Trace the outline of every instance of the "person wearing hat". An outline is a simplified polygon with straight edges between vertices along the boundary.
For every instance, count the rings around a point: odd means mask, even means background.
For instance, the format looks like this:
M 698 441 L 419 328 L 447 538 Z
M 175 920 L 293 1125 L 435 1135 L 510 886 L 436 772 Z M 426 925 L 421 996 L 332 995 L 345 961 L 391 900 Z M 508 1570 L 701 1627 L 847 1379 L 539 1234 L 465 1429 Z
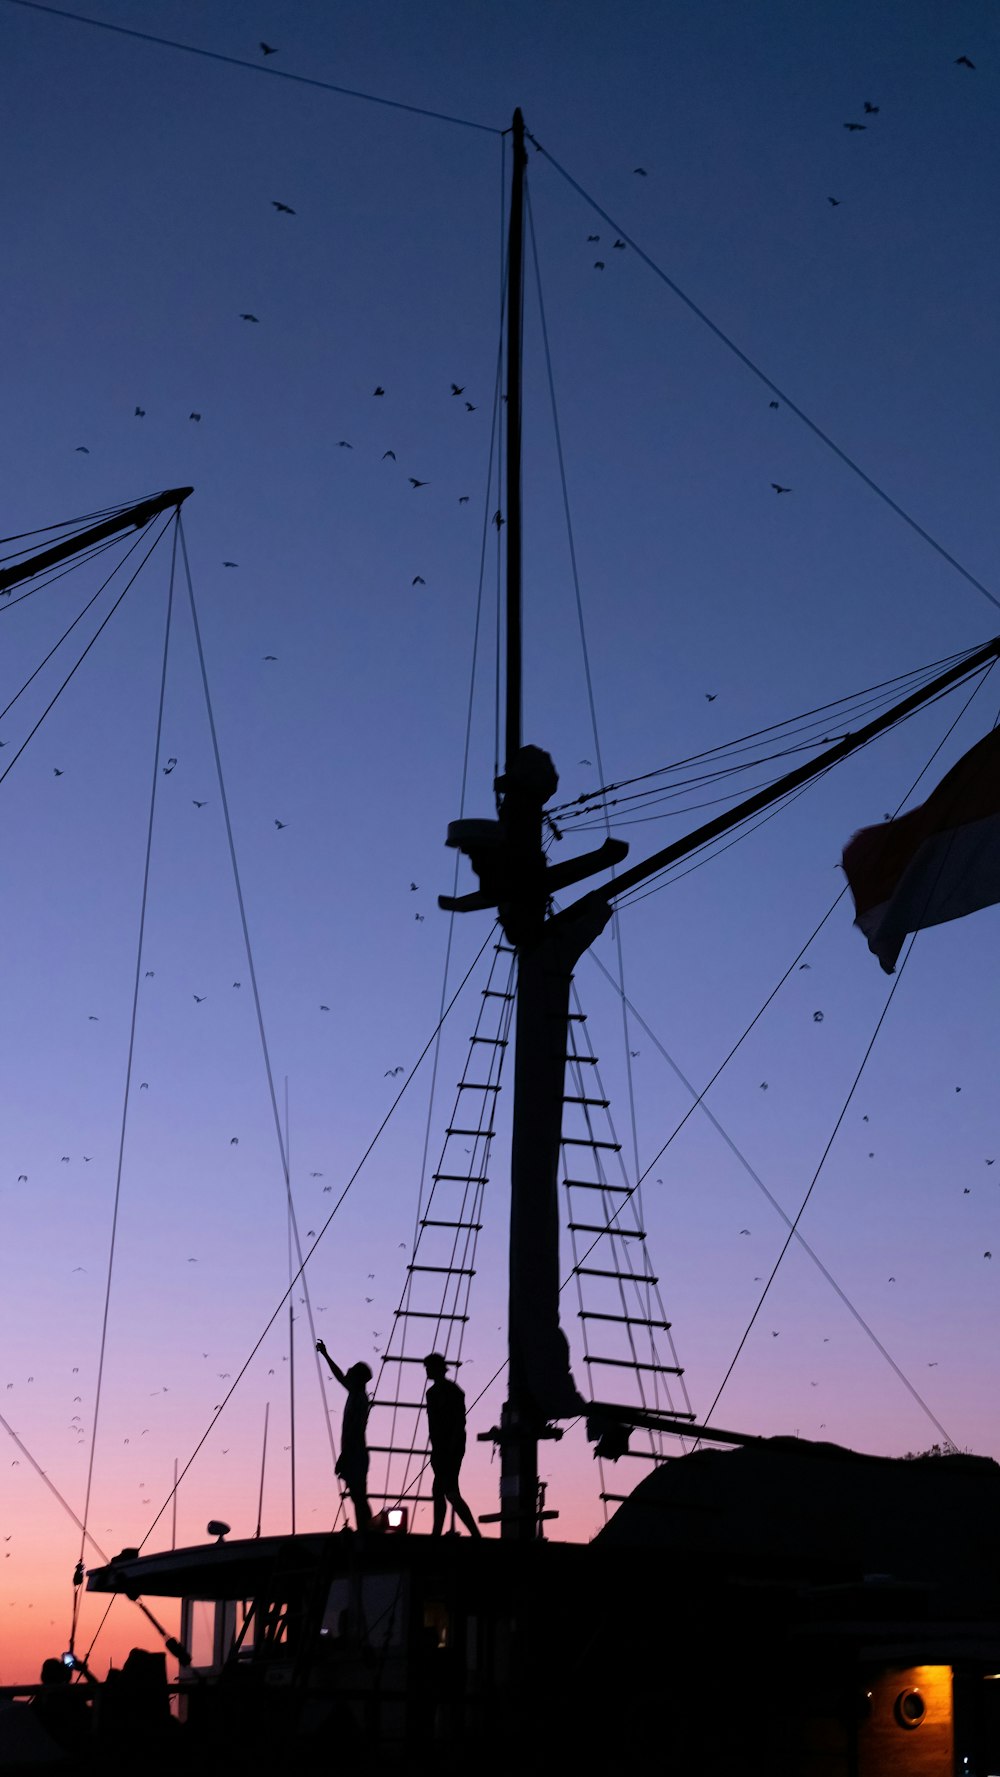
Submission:
M 429 1384 L 426 1394 L 426 1402 L 433 1486 L 433 1536 L 442 1534 L 448 1504 L 473 1537 L 480 1537 L 481 1533 L 471 1510 L 462 1497 L 459 1488 L 459 1475 L 466 1448 L 466 1411 L 464 1391 L 446 1376 L 447 1362 L 440 1353 L 432 1353 L 423 1360 Z
M 344 1373 L 328 1353 L 323 1341 L 318 1339 L 316 1349 L 325 1360 L 336 1379 L 347 1391 L 341 1431 L 341 1453 L 336 1465 L 336 1472 L 342 1481 L 354 1507 L 357 1529 L 361 1533 L 371 1525 L 372 1515 L 367 1493 L 367 1482 L 369 1459 L 366 1437 L 367 1420 L 371 1404 L 365 1388 L 372 1377 L 372 1371 L 364 1361 L 357 1362 Z

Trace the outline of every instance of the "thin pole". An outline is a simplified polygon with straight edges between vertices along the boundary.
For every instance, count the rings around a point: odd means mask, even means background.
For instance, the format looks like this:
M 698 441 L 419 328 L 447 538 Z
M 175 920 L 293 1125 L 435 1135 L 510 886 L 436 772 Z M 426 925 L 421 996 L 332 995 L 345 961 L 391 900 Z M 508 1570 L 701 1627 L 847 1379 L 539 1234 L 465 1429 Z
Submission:
M 176 1550 L 177 1508 L 178 1470 L 178 1460 L 175 1456 L 174 1465 L 174 1483 L 172 1497 L 172 1513 L 171 1548 Z
M 257 1521 L 255 1533 L 255 1538 L 259 1539 L 261 1535 L 262 1519 L 262 1512 L 268 1432 L 269 1406 L 269 1401 L 265 1406 L 262 1452 Z
M 509 768 L 521 744 L 522 692 L 522 619 L 521 422 L 523 270 L 525 136 L 523 114 L 516 108 L 513 118 L 513 165 L 508 254 L 507 323 L 507 496 L 506 587 L 507 591 L 506 658 L 506 740 L 505 763 Z
M 294 1317 L 293 1297 L 290 1292 L 288 1309 L 289 1319 L 289 1374 L 291 1527 L 292 1535 L 296 1533 L 296 1434 Z M 293 1279 L 289 1122 L 289 1087 L 287 1075 L 284 1081 L 285 1136 L 285 1159 L 287 1184 L 288 1274 L 290 1287 Z

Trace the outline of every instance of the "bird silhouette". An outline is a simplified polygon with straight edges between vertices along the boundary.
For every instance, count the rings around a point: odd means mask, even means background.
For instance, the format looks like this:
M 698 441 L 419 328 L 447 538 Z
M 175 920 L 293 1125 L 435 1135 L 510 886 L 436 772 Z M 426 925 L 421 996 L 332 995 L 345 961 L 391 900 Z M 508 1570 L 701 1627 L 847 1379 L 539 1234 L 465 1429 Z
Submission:
M 418 886 L 415 882 L 411 881 L 409 885 L 410 892 L 415 892 L 418 890 Z
M 193 799 L 193 805 L 197 808 L 202 808 L 206 806 L 206 802 L 202 800 Z
M 880 107 L 868 101 L 864 101 L 864 110 L 866 114 L 871 115 L 878 114 Z
M 426 583 L 422 576 L 416 575 L 411 583 L 412 586 L 425 585 Z
M 197 1004 L 204 1003 L 203 1002 L 207 996 L 198 996 L 197 994 L 193 994 L 193 997 Z
M 383 460 L 390 459 L 396 462 L 396 454 L 393 450 L 389 449 L 383 453 Z
M 61 777 L 64 773 L 63 769 L 57 768 L 53 768 L 54 776 Z
M 592 234 L 587 237 L 588 243 L 596 243 L 600 241 L 600 236 L 596 234 Z
M 239 1138 L 234 1136 L 235 1137 L 230 1138 L 230 1145 L 239 1145 Z
M 779 403 L 776 399 L 769 402 L 769 409 L 775 410 L 779 408 Z
M 465 495 L 466 496 L 459 496 L 459 500 L 458 503 L 461 504 L 469 503 L 469 496 Z
M 401 1074 L 405 1071 L 402 1065 L 386 1070 L 384 1077 L 395 1077 Z
M 277 819 L 275 819 L 274 824 L 276 829 L 280 830 L 284 829 L 288 824 Z
M 625 250 L 626 246 L 626 242 L 621 239 L 616 239 L 613 244 L 613 250 Z
M 832 196 L 828 196 L 827 201 L 833 207 L 839 207 L 841 202 L 841 201 Z
M 200 412 L 191 411 L 189 414 L 189 421 L 201 422 L 202 416 Z
M 240 313 L 240 317 L 243 321 L 258 324 L 260 319 L 250 312 Z
M 648 175 L 646 169 L 638 165 L 633 171 L 635 175 L 646 177 Z
M 263 41 L 259 41 L 259 47 L 263 55 L 266 57 L 277 53 L 277 46 L 272 46 Z
M 955 65 L 963 66 L 971 70 L 975 70 L 975 65 L 966 55 L 962 55 L 955 59 Z
M 770 484 L 778 495 L 792 491 L 790 487 L 775 483 Z
M 711 702 L 716 700 L 718 694 L 709 694 L 704 694 L 707 701 Z
M 278 213 L 286 214 L 294 216 L 296 213 L 294 209 L 281 201 L 276 200 L 272 200 L 272 205 Z
M 90 454 L 88 447 L 79 446 L 75 447 L 76 453 L 81 454 Z
M 414 489 L 418 489 L 430 484 L 411 476 L 407 479 L 409 479 L 411 485 Z
M 601 261 L 595 261 L 594 264 L 594 269 L 605 270 L 605 262 Z
M 814 1011 L 813 1016 L 813 1021 L 817 1023 L 823 1022 L 824 1016 L 823 1011 Z
M 451 393 L 453 397 L 459 396 L 463 394 L 465 390 L 465 385 L 460 386 L 453 382 L 451 384 Z
M 848 122 L 843 125 L 846 131 L 853 132 L 864 131 L 867 126 L 853 122 Z
M 341 439 L 338 443 L 338 448 L 344 448 L 353 449 L 353 446 L 348 441 Z
M 226 560 L 221 564 L 225 567 L 223 568 L 232 569 L 238 568 L 238 563 L 231 560 Z
M 465 405 L 466 411 L 471 413 L 477 410 L 476 406 L 472 403 L 466 400 Z
M 145 417 L 146 410 L 138 406 L 136 406 L 134 410 L 134 417 Z
M 261 658 L 266 662 L 276 662 L 278 658 L 272 654 L 269 654 Z

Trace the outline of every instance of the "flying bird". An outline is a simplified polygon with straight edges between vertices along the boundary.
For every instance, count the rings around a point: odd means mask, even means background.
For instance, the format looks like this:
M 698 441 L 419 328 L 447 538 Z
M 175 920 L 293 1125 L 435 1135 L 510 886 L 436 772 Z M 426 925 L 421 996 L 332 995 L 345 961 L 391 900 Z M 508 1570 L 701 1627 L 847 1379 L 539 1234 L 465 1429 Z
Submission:
M 832 196 L 828 196 L 827 201 L 833 207 L 839 207 L 841 202 L 841 201 Z
M 139 406 L 136 406 L 134 410 L 134 417 L 145 417 L 147 411 Z
M 398 1066 L 386 1071 L 384 1077 L 395 1077 L 405 1071 L 403 1066 Z
M 64 771 L 59 768 L 53 768 L 54 774 L 57 777 L 64 775 Z
M 718 694 L 709 694 L 704 694 L 707 701 L 711 702 L 716 700 Z
M 193 801 L 193 805 L 197 808 L 203 808 L 206 804 L 205 800 L 200 801 L 196 799 L 192 799 Z
M 880 107 L 868 101 L 864 101 L 864 110 L 866 114 L 871 115 L 878 114 Z
M 476 406 L 472 403 L 466 400 L 465 405 L 466 411 L 471 413 L 477 410 Z
M 373 390 L 373 397 L 384 397 L 385 391 L 383 386 L 379 385 Z
M 353 447 L 347 440 L 341 440 L 337 442 L 339 448 L 344 448 L 353 449 Z
M 239 318 L 249 323 L 259 324 L 259 318 L 253 314 L 248 312 L 246 313 L 241 313 Z
M 640 166 L 633 169 L 634 174 L 640 176 L 644 177 L 648 176 L 646 169 Z
M 600 241 L 600 236 L 596 234 L 592 234 L 587 237 L 588 243 L 596 243 Z
M 416 575 L 411 583 L 412 586 L 423 585 L 427 584 L 422 576 Z
M 465 389 L 464 385 L 460 386 L 453 382 L 451 384 L 451 393 L 453 397 L 459 396 L 463 394 Z
M 469 496 L 459 496 L 459 504 L 469 503 Z
M 429 483 L 410 476 L 409 479 L 411 486 L 415 489 L 422 488 L 429 484 Z
M 272 654 L 262 657 L 263 661 L 268 662 L 276 662 L 278 658 Z
M 971 70 L 975 70 L 975 65 L 966 55 L 962 55 L 955 59 L 955 65 L 963 66 Z
M 853 132 L 864 131 L 867 126 L 853 122 L 847 122 L 842 126 L 848 131 Z
M 280 830 L 284 829 L 288 824 L 277 819 L 275 819 L 274 824 L 276 829 Z
M 769 402 L 769 408 L 774 410 L 779 408 L 779 403 L 776 399 Z
M 294 209 L 281 201 L 276 200 L 272 200 L 272 206 L 277 212 L 294 216 L 296 213 Z
M 198 996 L 197 994 L 193 994 L 193 997 L 196 1003 L 202 1003 L 207 996 Z
M 201 412 L 190 411 L 189 416 L 189 421 L 200 422 L 202 418 Z
M 613 244 L 613 250 L 625 250 L 626 244 L 624 240 L 620 239 L 616 239 Z
M 410 892 L 417 892 L 419 886 L 415 882 L 411 881 L 409 885 Z
M 790 487 L 775 483 L 770 484 L 778 495 L 792 491 Z
M 601 261 L 595 261 L 594 264 L 594 269 L 598 269 L 601 270 L 605 269 L 605 262 Z
M 383 453 L 383 460 L 390 459 L 396 462 L 396 454 L 393 450 L 389 449 Z
M 238 568 L 239 564 L 231 560 L 226 560 L 221 564 L 225 567 L 223 568 L 232 569 Z
M 75 447 L 77 453 L 82 454 L 90 454 L 88 447 L 78 446 L 80 447 Z

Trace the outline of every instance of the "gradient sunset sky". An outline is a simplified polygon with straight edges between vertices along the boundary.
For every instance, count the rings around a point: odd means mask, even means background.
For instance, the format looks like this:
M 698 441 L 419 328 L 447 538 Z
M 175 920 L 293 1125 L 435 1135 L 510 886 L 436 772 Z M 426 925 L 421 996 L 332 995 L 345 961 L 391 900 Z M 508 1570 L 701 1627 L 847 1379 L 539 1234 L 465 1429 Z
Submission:
M 553 753 L 565 803 L 604 781 L 628 780 L 972 647 L 998 630 L 995 572 L 1000 25 L 987 2 L 623 0 L 427 0 L 418 8 L 380 0 L 105 0 L 87 12 L 144 40 L 17 0 L 0 0 L 4 92 L 2 534 L 8 538 L 168 487 L 192 484 L 184 526 L 267 1043 L 302 1239 L 344 1198 L 308 1265 L 310 1313 L 338 1362 L 378 1362 L 404 1282 L 422 1170 L 435 1164 L 480 998 L 489 916 L 445 917 L 469 707 L 468 814 L 493 814 L 497 482 L 491 470 L 508 126 L 518 104 L 534 137 L 527 174 L 573 536 L 570 550 L 533 261 L 525 299 L 525 737 Z M 178 1544 L 201 1541 L 208 1517 L 254 1532 L 268 1408 L 263 1530 L 286 1531 L 291 1515 L 286 1193 L 185 586 L 176 584 L 159 769 L 154 750 L 170 564 L 168 537 L 63 691 L 87 624 L 11 703 L 108 571 L 108 556 L 1 610 L 4 909 L 0 1348 L 0 1682 L 22 1681 L 65 1644 L 92 1450 L 89 1530 L 103 1550 L 170 1543 L 175 1461 Z M 1000 1458 L 995 1414 L 1000 1243 L 1000 1117 L 996 1084 L 998 909 L 919 937 L 840 1123 L 891 988 L 840 901 L 677 1141 L 663 1144 L 835 903 L 848 835 L 927 791 L 998 718 L 997 677 L 925 711 L 714 860 L 628 907 L 576 974 L 629 1167 L 645 1173 L 643 1221 L 694 1409 L 709 1411 L 787 1234 L 762 1187 L 795 1215 L 832 1137 L 801 1230 L 842 1293 L 792 1245 L 714 1412 L 717 1424 L 898 1454 L 942 1441 Z M 498 1136 L 460 1377 L 471 1407 L 464 1492 L 478 1512 L 496 1510 L 498 1467 L 474 1435 L 495 1423 L 503 1397 L 506 1191 Z M 295 1290 L 296 1524 L 325 1529 L 339 1508 L 324 1417 L 343 1399 L 313 1364 L 308 1312 Z M 543 1452 L 556 1535 L 587 1539 L 603 1522 L 598 1470 L 580 1424 Z M 694 825 L 693 794 L 620 829 L 638 858 Z M 157 788 L 132 1090 L 121 1132 L 153 772 Z M 155 1637 L 125 1600 L 96 1640 L 94 1668 Z M 96 1441 L 95 1400 L 120 1144 L 121 1188 Z M 447 1000 L 472 968 L 442 1038 L 411 1078 Z M 105 1607 L 85 1597 L 77 1643 L 87 1649 Z M 596 720 L 595 741 L 574 587 L 575 557 Z M 600 841 L 565 821 L 560 856 Z M 928 534 L 906 525 L 853 464 Z M 620 943 L 630 1018 L 615 992 Z

